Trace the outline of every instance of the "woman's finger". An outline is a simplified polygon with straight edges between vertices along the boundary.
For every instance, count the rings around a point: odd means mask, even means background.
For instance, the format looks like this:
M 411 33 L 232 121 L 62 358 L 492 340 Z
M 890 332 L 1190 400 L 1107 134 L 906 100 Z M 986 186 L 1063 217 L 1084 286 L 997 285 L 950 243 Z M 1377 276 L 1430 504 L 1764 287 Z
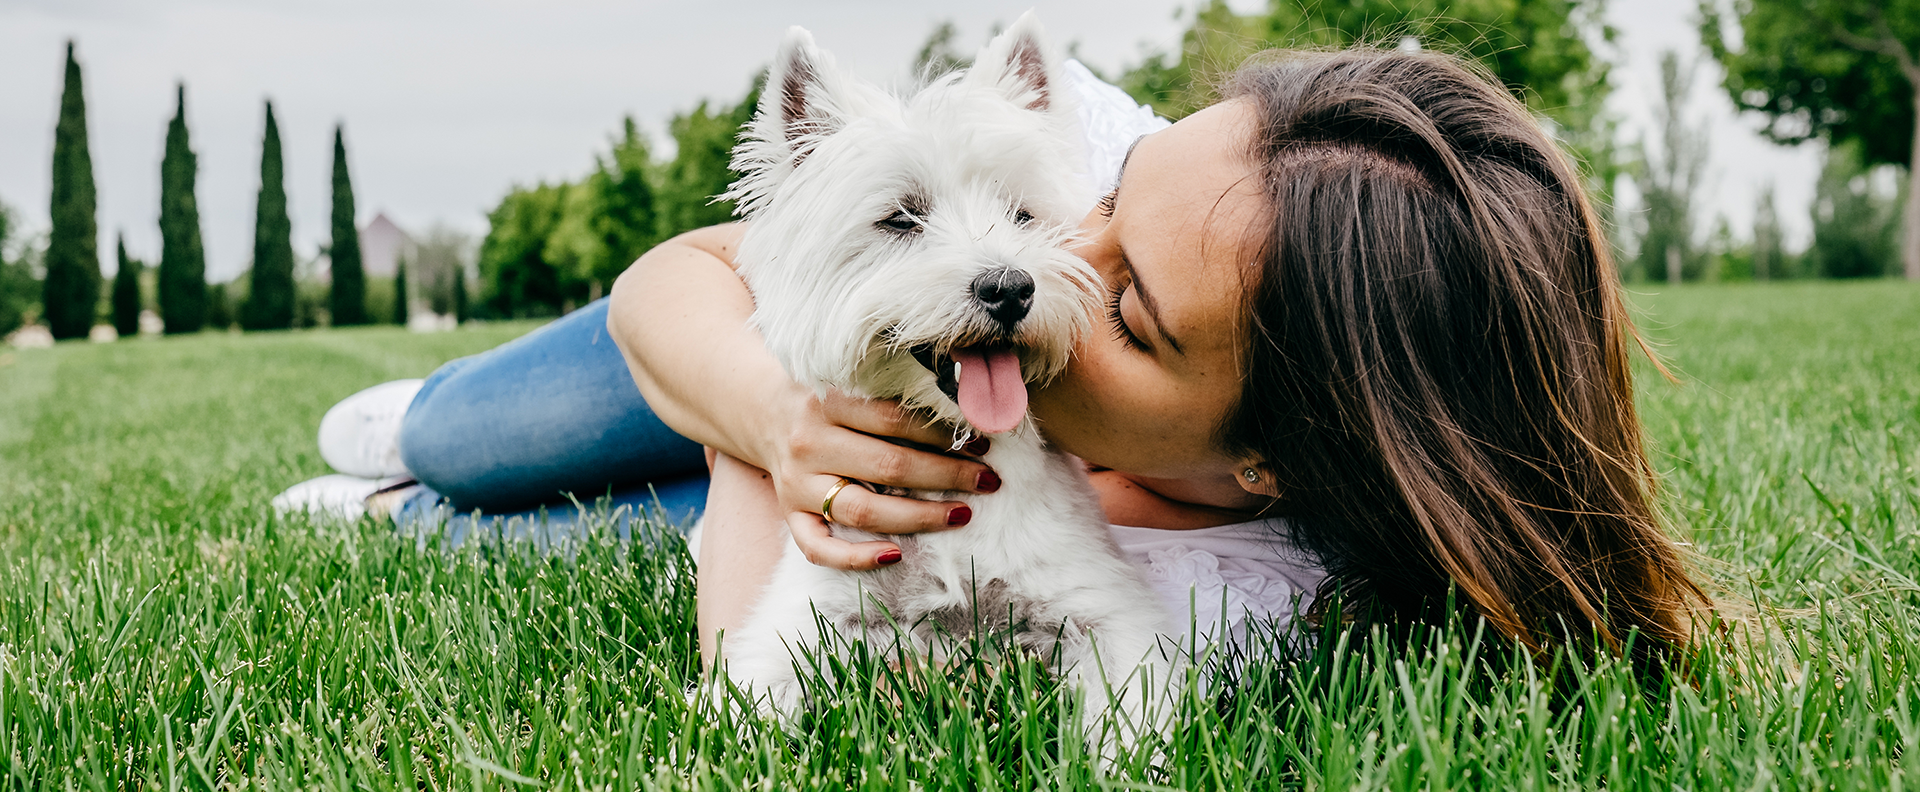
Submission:
M 826 507 L 826 499 L 831 492 L 830 518 L 834 523 L 869 532 L 894 534 L 949 530 L 966 525 L 972 518 L 971 508 L 966 504 L 955 501 L 931 501 L 877 493 L 856 482 L 841 486 L 841 477 L 822 476 L 820 482 L 821 508 Z
M 827 524 L 819 515 L 808 512 L 793 512 L 788 515 L 787 521 L 792 539 L 809 562 L 823 567 L 853 571 L 873 570 L 898 562 L 902 556 L 898 546 L 888 542 L 876 541 L 854 543 L 832 536 Z
M 892 443 L 882 439 L 843 429 L 827 438 L 795 471 L 830 472 L 881 486 L 907 489 L 988 493 L 996 491 L 1001 483 L 997 474 L 980 461 L 941 454 Z
M 898 401 L 858 398 L 832 390 L 821 402 L 825 417 L 833 423 L 870 435 L 898 438 L 942 449 L 951 449 L 977 456 L 984 454 L 989 443 L 985 437 L 974 438 L 962 448 L 953 448 L 959 430 L 951 424 L 935 421 L 927 413 L 905 410 Z

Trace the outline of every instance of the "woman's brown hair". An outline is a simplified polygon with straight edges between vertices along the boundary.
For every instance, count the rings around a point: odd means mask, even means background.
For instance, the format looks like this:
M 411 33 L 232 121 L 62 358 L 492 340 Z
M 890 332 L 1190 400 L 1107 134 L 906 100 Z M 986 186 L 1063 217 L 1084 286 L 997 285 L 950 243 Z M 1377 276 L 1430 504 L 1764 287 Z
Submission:
M 1265 460 L 1276 476 L 1299 543 L 1324 559 L 1344 603 L 1366 603 L 1399 621 L 1431 621 L 1455 598 L 1495 628 L 1539 651 L 1567 639 L 1621 651 L 1635 631 L 1632 654 L 1644 663 L 1689 646 L 1694 614 L 1711 604 L 1660 524 L 1634 402 L 1628 348 L 1634 336 L 1599 223 L 1570 162 L 1518 101 L 1473 68 L 1443 54 L 1351 50 L 1287 54 L 1242 68 L 1231 84 L 1228 97 L 1254 102 L 1260 120 L 1251 155 L 1261 166 L 1273 218 L 1248 284 L 1249 340 L 1241 400 L 1220 431 L 1224 447 Z

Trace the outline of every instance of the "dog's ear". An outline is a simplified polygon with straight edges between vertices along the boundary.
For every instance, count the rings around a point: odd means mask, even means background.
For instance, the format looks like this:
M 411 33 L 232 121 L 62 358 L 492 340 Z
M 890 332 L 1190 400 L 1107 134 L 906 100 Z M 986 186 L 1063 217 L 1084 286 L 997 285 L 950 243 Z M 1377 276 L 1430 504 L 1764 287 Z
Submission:
M 1028 10 L 1009 28 L 989 42 L 977 57 L 966 78 L 997 87 L 1012 101 L 1028 109 L 1044 113 L 1061 107 L 1059 92 L 1064 89 L 1059 70 L 1060 60 L 1047 43 L 1044 31 L 1034 11 Z
M 842 127 L 844 97 L 841 78 L 830 55 L 820 50 L 807 30 L 797 26 L 789 29 L 772 66 L 760 100 L 756 124 L 765 124 L 768 141 L 785 144 L 791 160 L 790 165 L 797 166 L 820 140 Z
M 733 153 L 731 168 L 744 175 L 722 198 L 737 201 L 737 213 L 748 217 L 764 203 L 776 185 L 804 160 L 822 140 L 843 127 L 849 99 L 847 80 L 836 68 L 831 55 L 819 49 L 807 29 L 796 26 L 789 29 L 768 72 L 748 134 Z

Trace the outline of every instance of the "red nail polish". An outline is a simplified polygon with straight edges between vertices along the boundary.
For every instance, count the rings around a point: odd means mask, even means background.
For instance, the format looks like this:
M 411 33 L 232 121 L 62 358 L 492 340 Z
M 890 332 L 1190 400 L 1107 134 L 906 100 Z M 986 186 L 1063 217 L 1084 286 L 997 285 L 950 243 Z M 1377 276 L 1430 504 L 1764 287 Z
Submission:
M 965 525 L 969 523 L 971 518 L 971 508 L 965 505 L 962 505 L 951 509 L 947 517 L 947 525 L 950 527 L 956 527 Z
M 1002 487 L 1002 479 L 993 470 L 985 470 L 979 474 L 976 483 L 976 489 L 983 493 L 993 493 Z
M 900 562 L 903 557 L 901 551 L 897 550 L 889 550 L 882 553 L 876 558 L 876 562 L 882 566 L 891 565 Z
M 964 446 L 963 450 L 967 453 L 974 456 L 982 456 L 990 450 L 991 443 L 988 437 L 976 437 Z

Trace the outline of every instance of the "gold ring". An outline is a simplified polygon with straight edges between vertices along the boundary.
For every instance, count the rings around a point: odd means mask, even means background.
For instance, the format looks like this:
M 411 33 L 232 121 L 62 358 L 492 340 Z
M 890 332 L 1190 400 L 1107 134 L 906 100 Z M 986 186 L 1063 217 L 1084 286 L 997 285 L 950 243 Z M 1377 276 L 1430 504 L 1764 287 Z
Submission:
M 845 477 L 840 477 L 839 481 L 828 491 L 823 500 L 820 512 L 823 518 L 830 523 L 835 521 L 830 511 L 834 501 L 841 490 L 850 484 L 855 483 L 853 479 Z

